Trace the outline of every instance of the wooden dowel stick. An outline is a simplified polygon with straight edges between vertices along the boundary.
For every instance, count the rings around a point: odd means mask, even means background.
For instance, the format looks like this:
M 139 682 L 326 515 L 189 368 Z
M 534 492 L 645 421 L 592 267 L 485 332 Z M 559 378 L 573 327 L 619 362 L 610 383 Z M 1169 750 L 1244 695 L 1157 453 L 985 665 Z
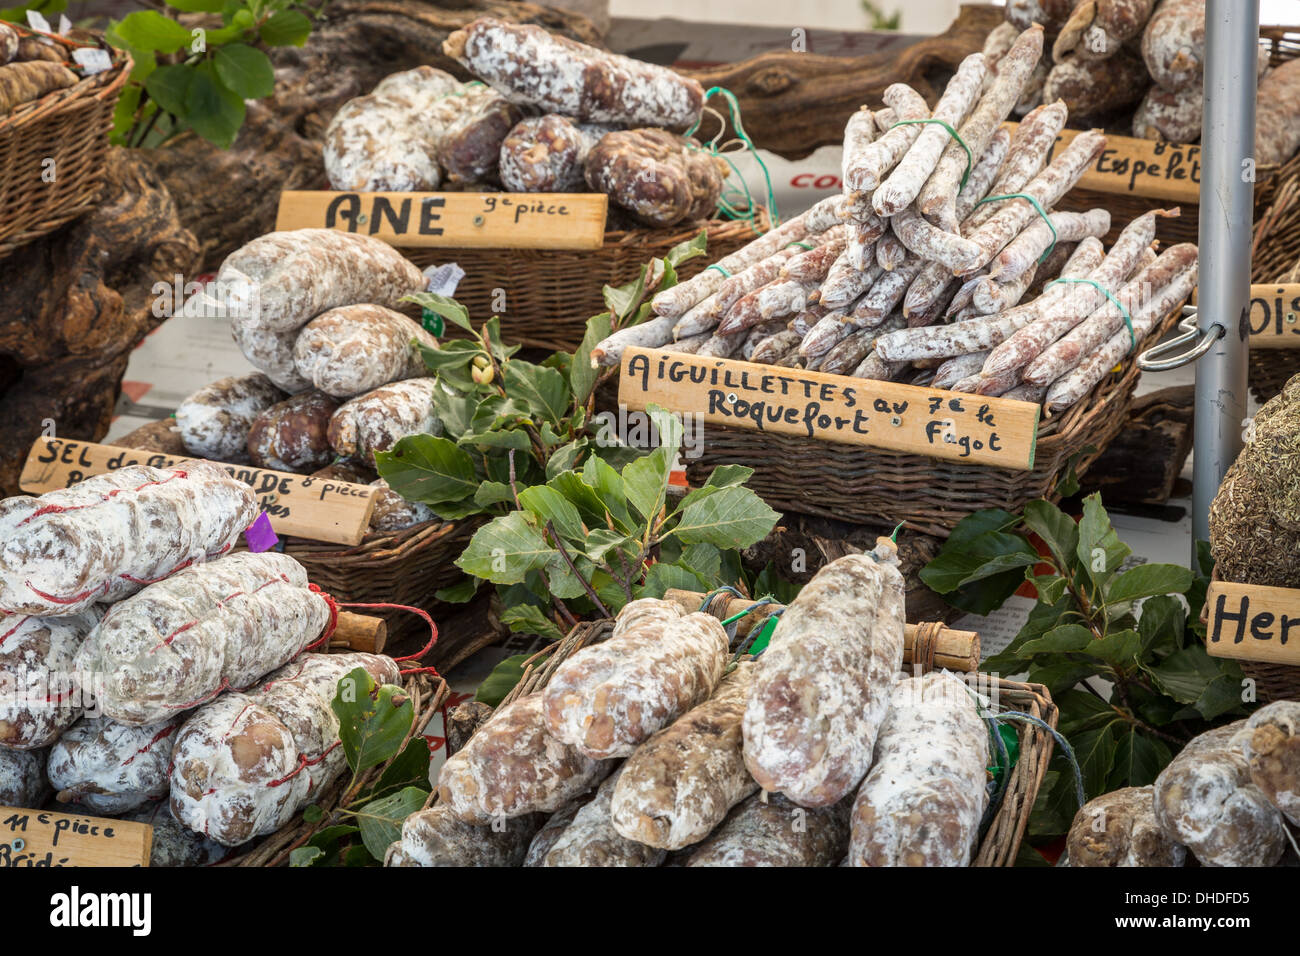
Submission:
M 352 650 L 375 654 L 381 653 L 386 643 L 387 629 L 386 622 L 383 618 L 343 611 L 339 611 L 337 625 L 329 643 L 330 648 L 346 647 Z

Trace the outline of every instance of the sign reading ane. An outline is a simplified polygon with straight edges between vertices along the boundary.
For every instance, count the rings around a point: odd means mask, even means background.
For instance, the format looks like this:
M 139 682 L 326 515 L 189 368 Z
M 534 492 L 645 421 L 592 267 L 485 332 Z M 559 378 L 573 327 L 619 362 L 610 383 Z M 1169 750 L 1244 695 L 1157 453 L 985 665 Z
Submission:
M 721 359 L 629 347 L 623 355 L 618 400 L 630 410 L 643 410 L 652 402 L 679 413 L 698 416 L 707 423 L 842 443 L 865 445 L 976 464 L 1031 470 L 1040 406 L 1031 403 Z
M 535 248 L 589 250 L 603 245 L 608 199 L 604 194 L 442 193 L 287 191 L 281 193 L 275 229 L 326 228 L 373 236 L 399 247 L 451 247 Z

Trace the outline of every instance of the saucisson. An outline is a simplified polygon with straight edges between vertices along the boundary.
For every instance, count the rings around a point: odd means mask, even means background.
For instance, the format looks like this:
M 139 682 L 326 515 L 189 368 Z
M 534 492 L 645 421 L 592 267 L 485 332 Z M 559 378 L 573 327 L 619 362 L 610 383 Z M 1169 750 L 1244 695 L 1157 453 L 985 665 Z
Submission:
M 531 841 L 538 828 L 538 819 L 532 815 L 507 820 L 502 828 L 468 824 L 457 818 L 443 803 L 407 816 L 402 826 L 400 839 L 391 845 L 385 855 L 385 867 L 517 867 L 523 863 Z
M 178 821 L 228 847 L 279 829 L 347 767 L 339 742 L 339 722 L 330 706 L 340 681 L 356 668 L 362 666 L 377 683 L 397 683 L 400 679 L 397 664 L 385 656 L 350 654 L 307 654 L 270 675 L 257 690 L 246 693 L 227 693 L 201 708 L 184 723 L 174 743 L 171 776 L 171 810 Z
M 554 812 L 607 776 L 614 766 L 611 761 L 591 759 L 574 747 L 551 738 L 544 730 L 541 693 L 524 696 L 499 709 L 469 740 L 463 749 L 446 760 L 436 778 L 440 799 L 464 822 L 483 825 L 498 817 L 511 818 L 530 812 Z
M 855 799 L 852 812 L 849 860 L 851 866 L 967 866 L 989 796 L 985 787 L 989 757 L 989 731 L 964 683 L 947 673 L 932 673 L 900 681 L 892 690 L 888 713 L 877 737 L 874 762 Z
M 827 807 L 806 809 L 778 794 L 759 793 L 748 798 L 737 806 L 711 835 L 690 850 L 684 865 L 690 867 L 829 867 L 837 865 L 844 855 L 848 845 L 850 800 L 846 799 Z
M 99 611 L 93 607 L 77 614 L 55 618 L 0 614 L 0 753 L 7 749 L 30 751 L 50 745 L 79 718 L 87 706 L 86 693 L 74 677 L 76 652 L 99 618 Z
M 96 703 L 111 719 L 134 726 L 161 722 L 207 701 L 227 687 L 244 688 L 288 661 L 320 636 L 330 619 L 330 607 L 321 595 L 309 590 L 306 570 L 290 555 L 271 551 L 260 553 L 238 553 L 181 570 L 111 607 L 77 652 L 77 670 L 98 676 Z
M 423 290 L 426 284 L 422 271 L 391 246 L 373 237 L 330 229 L 303 229 L 271 233 L 253 240 L 231 254 L 222 262 L 216 281 L 221 288 L 236 290 L 229 303 L 238 314 L 231 322 L 277 332 L 295 330 L 328 309 L 360 302 L 395 308 L 404 296 Z
M 480 17 L 461 30 L 454 31 L 443 44 L 443 52 L 504 93 L 511 101 L 590 122 L 615 123 L 626 126 L 659 126 L 675 130 L 685 129 L 700 120 L 705 94 L 699 83 L 670 69 L 603 51 L 549 32 L 537 26 Z
M 191 455 L 223 462 L 240 462 L 246 455 L 246 439 L 249 428 L 261 412 L 288 397 L 262 372 L 222 378 L 196 391 L 178 405 L 175 412 L 176 423 L 186 450 Z
M 85 479 L 71 488 L 49 492 L 39 498 L 15 496 L 0 503 L 0 611 L 36 615 L 76 614 L 98 601 L 111 602 L 128 596 L 147 584 L 191 563 L 211 558 L 229 549 L 258 514 L 253 491 L 213 463 L 195 459 L 173 470 L 134 466 Z
M 743 723 L 745 764 L 763 789 L 781 792 L 802 806 L 821 807 L 836 803 L 856 787 L 869 766 L 877 732 L 886 711 L 893 678 L 901 666 L 904 622 L 903 586 L 894 545 L 883 538 L 872 554 L 844 556 L 824 566 L 787 608 L 759 662 L 758 672 L 751 688 Z
M 595 760 L 628 755 L 650 735 L 711 695 L 722 675 L 728 648 L 728 637 L 715 618 L 697 613 L 667 621 L 648 619 L 615 632 L 606 642 L 582 649 L 558 667 L 544 691 L 543 706 L 547 731 L 558 740 L 573 745 Z
M 116 815 L 133 810 L 145 803 L 164 797 L 168 791 L 168 770 L 174 741 L 181 725 L 177 719 L 134 728 L 102 717 L 86 717 L 68 729 L 51 749 L 47 769 L 48 777 L 61 803 L 72 803 L 93 814 Z
M 1274 866 L 1287 847 L 1284 818 L 1250 779 L 1250 764 L 1242 751 L 1243 735 L 1251 733 L 1243 719 L 1207 732 L 1192 740 L 1161 772 L 1155 781 L 1154 804 L 1156 821 L 1167 838 L 1188 848 L 1203 866 Z

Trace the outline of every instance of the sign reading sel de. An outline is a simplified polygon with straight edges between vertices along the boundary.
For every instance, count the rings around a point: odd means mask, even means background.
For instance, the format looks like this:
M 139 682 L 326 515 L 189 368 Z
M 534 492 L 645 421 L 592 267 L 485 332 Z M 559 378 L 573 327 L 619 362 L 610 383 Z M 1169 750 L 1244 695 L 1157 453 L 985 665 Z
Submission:
M 1175 144 L 1120 136 L 1108 136 L 1106 145 L 1094 164 L 1082 174 L 1078 187 L 1112 194 L 1131 195 L 1182 203 L 1199 203 L 1200 179 L 1200 146 Z M 1066 148 L 1080 132 L 1065 129 L 1057 137 L 1049 157 Z M 1015 123 L 1007 123 L 1013 133 L 1019 126 Z
M 1208 619 L 1207 630 L 1207 652 L 1211 656 L 1296 665 L 1300 665 L 1300 590 L 1212 581 L 1207 592 Z
M 109 867 L 148 866 L 154 829 L 148 824 L 113 819 L 0 806 L 0 868 Z
M 237 465 L 223 464 L 225 471 L 254 490 L 276 533 L 333 543 L 358 544 L 367 531 L 376 490 L 371 486 Z M 186 459 L 154 452 L 81 441 L 42 437 L 34 442 L 19 479 L 20 488 L 34 494 L 65 488 L 83 479 L 134 465 L 158 468 L 172 468 Z
M 373 236 L 398 247 L 533 248 L 589 250 L 603 246 L 608 199 L 605 194 L 534 193 L 447 193 L 285 191 L 281 193 L 275 229 L 326 228 Z
M 676 412 L 696 415 L 707 423 L 879 448 L 1018 470 L 1032 470 L 1040 406 L 1031 403 L 721 359 L 631 347 L 623 355 L 618 400 L 630 410 L 643 410 L 652 402 Z

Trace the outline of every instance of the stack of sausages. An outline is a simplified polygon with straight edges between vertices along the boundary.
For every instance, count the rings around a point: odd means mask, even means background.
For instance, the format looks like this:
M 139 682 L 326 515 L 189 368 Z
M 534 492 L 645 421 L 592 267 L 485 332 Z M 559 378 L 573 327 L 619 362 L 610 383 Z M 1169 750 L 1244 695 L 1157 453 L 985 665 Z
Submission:
M 1035 23 L 1020 34 L 1001 58 L 992 81 L 983 53 L 965 59 L 933 110 L 905 83 L 887 88 L 882 110 L 860 109 L 846 124 L 841 196 L 828 198 L 698 275 L 654 297 L 651 320 L 616 332 L 593 350 L 594 363 L 614 366 L 628 344 L 650 347 L 1040 402 L 1055 411 L 1075 404 L 1191 292 L 1196 280 L 1196 247 L 1186 243 L 1156 254 L 1152 246 L 1158 219 L 1178 211 L 1158 210 L 1133 221 L 1108 252 L 1100 242 L 1111 226 L 1108 211 L 1057 212 L 1052 209 L 1099 156 L 1107 140 L 1096 130 L 1080 134 L 1065 150 L 1052 151 L 1069 113 L 1060 101 L 1032 108 L 1012 136 L 1001 124 L 1021 102 L 1042 56 L 1044 31 Z
M 439 803 L 408 818 L 387 856 L 387 865 L 659 866 L 960 866 L 969 863 L 987 803 L 988 731 L 965 684 L 946 672 L 900 679 L 904 642 L 903 584 L 893 543 L 883 538 L 873 553 L 848 555 L 825 566 L 787 608 L 762 656 L 728 665 L 729 637 L 715 618 L 651 597 L 624 606 L 608 639 L 578 652 L 558 666 L 544 689 L 501 707 L 438 771 Z
M 729 167 L 681 132 L 700 122 L 705 94 L 699 83 L 672 70 L 603 51 L 547 32 L 540 27 L 481 17 L 449 35 L 442 51 L 479 78 L 466 84 L 428 65 L 387 77 L 368 95 L 349 101 L 337 113 L 326 132 L 324 160 L 332 187 L 351 191 L 428 190 L 440 187 L 504 189 L 516 192 L 603 192 L 636 222 L 657 227 L 713 217 Z
M 341 679 L 360 666 L 377 682 L 400 683 L 399 664 L 379 654 L 308 654 L 332 625 L 335 609 L 293 557 L 275 551 L 228 553 L 259 512 L 253 491 L 212 461 L 192 460 L 170 469 L 131 465 L 34 498 L 20 495 L 0 502 L 0 787 L 0 803 L 39 809 L 51 792 L 79 813 L 115 815 L 144 810 L 173 830 L 173 849 L 210 850 L 206 837 L 227 848 L 280 828 L 347 768 L 331 704 Z
M 1206 26 L 1206 0 L 1013 0 L 1006 4 L 1006 20 L 990 33 L 983 51 L 993 71 L 1020 31 L 1037 22 L 1051 41 L 1051 63 L 1040 65 L 1027 89 L 1023 106 L 1063 99 L 1075 119 L 1106 120 L 1126 126 L 1131 111 L 1133 137 L 1179 143 L 1195 143 L 1201 136 Z M 1258 111 L 1255 160 L 1258 165 L 1282 164 L 1300 147 L 1300 63 L 1292 60 L 1268 72 L 1268 50 L 1261 45 L 1258 64 Z
M 1286 826 L 1300 824 L 1300 702 L 1275 701 L 1257 710 L 1251 717 L 1213 729 L 1195 738 L 1157 775 L 1153 786 L 1126 788 L 1102 795 L 1083 806 L 1076 815 L 1068 836 L 1069 863 L 1075 867 L 1106 867 L 1123 866 L 1164 867 L 1185 865 L 1189 851 L 1200 865 L 1209 867 L 1282 866 L 1289 845 L 1294 845 Z

